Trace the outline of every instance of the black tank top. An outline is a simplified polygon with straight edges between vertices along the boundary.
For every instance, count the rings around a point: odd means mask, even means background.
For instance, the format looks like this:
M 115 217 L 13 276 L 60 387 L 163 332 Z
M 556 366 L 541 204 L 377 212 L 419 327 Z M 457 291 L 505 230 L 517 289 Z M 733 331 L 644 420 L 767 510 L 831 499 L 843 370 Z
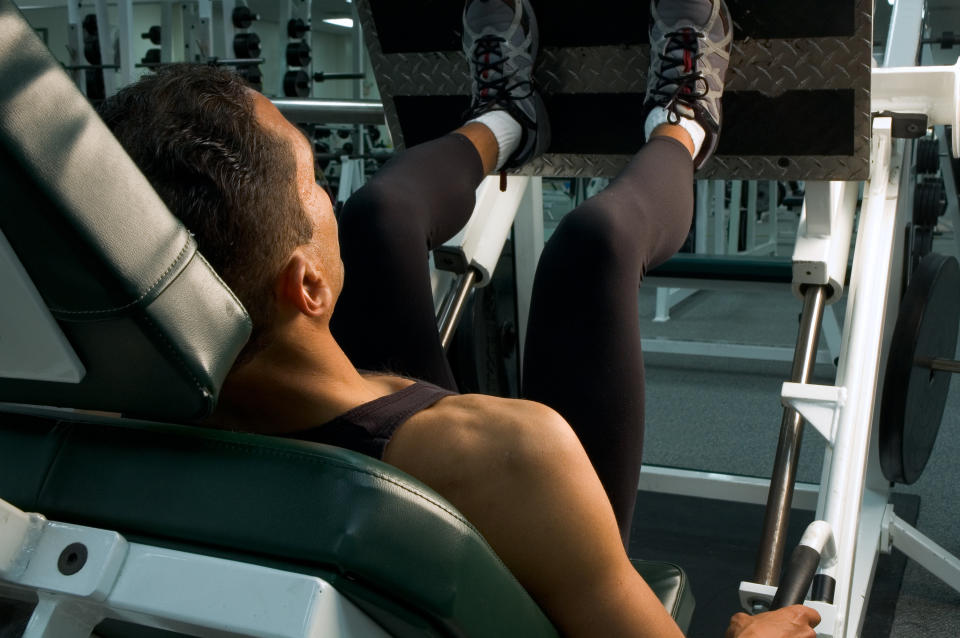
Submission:
M 324 443 L 356 451 L 381 460 L 384 449 L 399 426 L 415 414 L 433 405 L 442 398 L 455 393 L 426 382 L 419 381 L 398 391 L 353 408 L 321 426 L 284 434 L 284 437 Z

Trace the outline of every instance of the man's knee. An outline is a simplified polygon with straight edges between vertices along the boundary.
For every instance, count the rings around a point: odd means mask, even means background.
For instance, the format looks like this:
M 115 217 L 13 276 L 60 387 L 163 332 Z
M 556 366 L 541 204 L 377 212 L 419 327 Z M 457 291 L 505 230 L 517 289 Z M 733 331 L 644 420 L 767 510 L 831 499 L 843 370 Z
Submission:
M 551 241 L 563 247 L 562 251 L 568 261 L 573 257 L 582 266 L 594 263 L 601 263 L 611 259 L 617 260 L 631 256 L 635 249 L 634 242 L 629 241 L 632 235 L 621 213 L 597 200 L 589 200 L 562 219 L 555 232 Z
M 344 205 L 339 221 L 341 241 L 349 242 L 352 238 L 356 238 L 364 243 L 390 241 L 409 226 L 410 214 L 401 193 L 379 180 L 372 180 L 352 195 Z

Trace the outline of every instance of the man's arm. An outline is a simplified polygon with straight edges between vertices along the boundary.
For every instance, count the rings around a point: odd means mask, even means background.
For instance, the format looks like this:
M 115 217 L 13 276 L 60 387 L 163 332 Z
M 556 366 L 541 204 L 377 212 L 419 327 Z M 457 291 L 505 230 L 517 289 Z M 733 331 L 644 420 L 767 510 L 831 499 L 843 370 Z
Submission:
M 724 638 L 766 638 L 770 636 L 775 636 L 785 638 L 815 638 L 816 634 L 814 629 L 821 619 L 820 614 L 811 608 L 800 605 L 795 605 L 771 612 L 750 616 L 744 613 L 739 613 L 733 616 Z
M 565 636 L 682 637 L 678 627 L 627 559 L 610 502 L 581 444 L 566 422 L 555 411 L 536 403 L 475 395 L 447 397 L 432 408 L 416 415 L 400 428 L 385 451 L 384 460 L 420 479 L 451 501 L 476 527 Z
M 628 561 L 610 502 L 579 440 L 569 426 L 555 411 L 536 403 L 475 395 L 450 396 L 412 418 L 398 430 L 385 452 L 384 460 L 415 476 L 452 502 L 477 528 L 564 635 L 642 638 L 682 638 L 681 632 L 653 592 Z M 749 638 L 753 636 L 793 638 L 801 636 L 785 619 L 787 611 L 735 619 L 727 638 Z M 817 612 L 795 612 L 798 619 Z

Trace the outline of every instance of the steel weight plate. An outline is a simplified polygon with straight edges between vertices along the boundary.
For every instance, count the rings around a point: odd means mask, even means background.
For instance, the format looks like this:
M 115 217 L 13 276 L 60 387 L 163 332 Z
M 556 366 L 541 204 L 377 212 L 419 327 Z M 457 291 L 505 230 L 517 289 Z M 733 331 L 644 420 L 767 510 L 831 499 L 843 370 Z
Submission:
M 941 423 L 952 373 L 932 370 L 928 363 L 934 359 L 954 359 L 960 319 L 960 266 L 955 258 L 932 253 L 923 259 L 911 279 L 903 299 L 894 332 L 885 374 L 879 424 L 881 467 L 888 480 L 911 485 L 919 478 L 927 463 Z

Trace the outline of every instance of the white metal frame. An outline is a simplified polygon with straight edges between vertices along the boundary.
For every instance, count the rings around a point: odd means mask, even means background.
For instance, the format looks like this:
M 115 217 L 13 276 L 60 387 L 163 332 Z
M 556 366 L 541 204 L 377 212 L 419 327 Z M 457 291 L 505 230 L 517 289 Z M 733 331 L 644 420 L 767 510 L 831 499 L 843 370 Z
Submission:
M 871 154 L 871 178 L 864 191 L 836 384 L 832 386 L 783 384 L 782 403 L 797 410 L 828 442 L 815 517 L 833 533 L 837 547 L 836 560 L 821 564 L 821 573 L 837 581 L 833 603 L 805 601 L 822 614 L 817 636 L 853 638 L 861 633 L 878 555 L 896 547 L 960 592 L 960 561 L 896 515 L 888 502 L 890 487 L 879 466 L 877 415 L 886 351 L 898 311 L 904 250 L 903 234 L 912 211 L 907 191 L 912 146 L 892 137 L 892 118 L 882 116 L 874 120 Z M 795 255 L 795 292 L 804 284 L 829 284 L 834 302 L 842 291 L 849 239 L 856 210 L 857 188 L 852 183 L 809 184 Z M 872 112 L 925 113 L 931 125 L 954 125 L 954 154 L 960 153 L 960 62 L 952 67 L 874 69 Z M 663 491 L 728 498 L 732 493 L 751 503 L 756 487 L 740 477 L 691 472 L 675 478 L 671 470 L 645 467 L 639 484 Z M 920 0 L 898 2 L 896 10 L 907 24 L 892 24 L 886 64 L 912 64 L 923 9 Z M 776 588 L 744 581 L 739 588 L 744 609 L 753 610 L 758 601 L 772 601 Z M 681 484 L 674 491 L 658 472 Z M 801 494 L 808 494 L 812 486 L 797 486 Z M 895 45 L 905 39 L 909 45 Z
M 476 286 L 483 286 L 489 283 L 500 257 L 504 245 L 516 220 L 522 211 L 533 216 L 534 211 L 542 211 L 542 177 L 508 176 L 505 190 L 500 191 L 500 177 L 492 176 L 484 179 L 476 192 L 476 203 L 474 211 L 464 228 L 444 245 L 445 249 L 459 251 L 464 263 L 478 271 Z
M 237 32 L 233 22 L 233 12 L 238 5 L 236 0 L 221 0 L 221 13 L 222 21 L 221 26 L 222 48 L 215 47 L 215 52 L 219 52 L 220 56 L 226 58 L 232 58 L 236 57 L 233 50 L 233 42 Z
M 643 465 L 638 484 L 638 490 L 683 496 L 689 496 L 742 503 L 762 505 L 766 503 L 770 480 L 764 478 L 650 465 Z M 794 492 L 792 507 L 812 511 L 816 510 L 820 486 L 816 484 L 797 482 Z
M 204 61 L 214 56 L 215 52 L 214 45 L 213 4 L 213 0 L 196 0 L 197 20 L 195 27 L 193 36 L 199 57 L 199 61 Z
M 116 76 L 117 88 L 131 84 L 136 79 L 135 66 L 134 43 L 133 0 L 117 0 L 119 58 L 118 62 L 119 66 Z
M 128 542 L 117 532 L 48 521 L 38 514 L 26 514 L 0 499 L 0 596 L 13 599 L 38 600 L 23 638 L 88 638 L 96 625 L 106 619 L 116 619 L 140 625 L 206 637 L 318 638 L 323 637 L 387 638 L 388 634 L 327 582 L 320 578 L 245 563 Z M 61 570 L 62 557 L 79 543 L 87 556 L 78 571 Z
M 710 340 L 687 340 L 664 338 L 645 338 L 641 340 L 644 353 L 654 353 L 735 359 L 747 359 L 757 361 L 773 361 L 788 362 L 792 361 L 794 348 L 786 346 L 775 346 L 748 344 Z M 829 350 L 821 350 L 817 352 L 816 365 L 833 368 L 834 357 Z
M 174 8 L 172 4 L 164 1 L 161 5 L 161 62 L 165 63 L 169 63 L 174 61 L 175 40 L 174 27 L 175 22 L 174 17 Z M 180 40 L 182 40 L 182 33 L 178 33 Z M 180 20 L 181 25 L 183 20 Z
M 67 5 L 68 27 L 68 41 L 70 64 L 74 66 L 85 64 L 83 34 L 82 28 L 81 5 L 80 0 L 68 0 Z M 81 91 L 86 95 L 86 73 L 82 70 L 73 70 L 70 75 Z
M 476 190 L 476 204 L 469 220 L 462 230 L 443 245 L 443 251 L 459 254 L 460 263 L 476 272 L 475 287 L 482 287 L 490 282 L 506 241 L 512 229 L 514 236 L 515 274 L 517 285 L 517 302 L 519 351 L 522 357 L 534 275 L 544 243 L 543 208 L 543 185 L 541 177 L 511 176 L 507 178 L 506 189 L 501 192 L 499 176 L 488 176 Z M 450 273 L 431 269 L 435 309 L 439 310 L 449 289 L 455 282 Z
M 180 7 L 180 32 L 182 36 L 184 53 L 182 60 L 188 62 L 206 62 L 213 53 L 213 45 L 212 0 L 196 0 L 196 3 L 183 3 Z M 174 59 L 181 59 L 179 55 L 175 54 Z
M 838 373 L 835 386 L 783 384 L 782 403 L 798 411 L 828 442 L 816 519 L 827 522 L 835 535 L 838 560 L 820 569 L 838 583 L 833 604 L 815 603 L 824 618 L 817 630 L 819 636 L 857 636 L 861 630 L 878 554 L 896 546 L 960 592 L 960 562 L 894 514 L 888 500 L 890 488 L 879 467 L 877 413 L 887 346 L 899 307 L 901 280 L 898 270 L 904 259 L 903 236 L 912 211 L 899 197 L 909 182 L 910 146 L 892 137 L 892 118 L 879 116 L 874 122 L 871 153 L 871 177 L 867 185 L 861 210 Z M 895 87 L 909 86 L 913 92 L 908 112 L 926 112 L 934 125 L 956 117 L 960 106 L 960 93 L 943 91 L 944 78 L 960 78 L 960 66 L 935 69 L 889 69 L 873 77 L 880 110 L 886 111 Z M 854 216 L 856 198 L 848 193 L 855 189 L 831 184 L 829 199 L 821 191 L 819 199 L 840 214 L 828 216 L 837 223 Z M 820 270 L 801 264 L 795 276 L 810 276 L 833 287 L 836 280 L 829 275 L 832 250 L 820 250 L 820 258 L 809 261 L 823 265 Z M 752 583 L 741 583 L 741 598 L 748 608 L 758 600 L 769 600 L 772 588 Z M 951 110 L 938 103 L 946 99 L 954 104 Z
M 101 64 L 107 65 L 113 62 L 114 54 L 110 23 L 106 0 L 95 0 L 95 12 L 97 20 L 98 40 L 101 56 Z M 116 73 L 109 69 L 103 69 L 103 75 L 105 95 L 109 97 L 115 93 L 117 87 Z
M 825 437 L 827 447 L 817 519 L 826 521 L 834 532 L 838 549 L 838 561 L 824 572 L 837 581 L 831 624 L 821 623 L 818 633 L 825 636 L 857 635 L 868 596 L 879 543 L 880 521 L 872 521 L 875 500 L 885 507 L 887 492 L 877 493 L 878 498 L 866 498 L 868 465 L 873 473 L 880 468 L 870 463 L 871 441 L 884 345 L 884 325 L 899 299 L 896 288 L 898 278 L 892 275 L 902 243 L 897 241 L 906 226 L 897 222 L 906 215 L 905 207 L 897 207 L 902 165 L 902 153 L 894 154 L 893 149 L 904 145 L 891 137 L 892 121 L 888 118 L 878 118 L 874 123 L 871 154 L 872 170 L 861 213 L 845 326 L 843 347 L 835 386 L 784 384 L 782 395 L 785 404 L 795 409 Z M 869 487 L 879 487 L 882 482 L 872 475 Z

